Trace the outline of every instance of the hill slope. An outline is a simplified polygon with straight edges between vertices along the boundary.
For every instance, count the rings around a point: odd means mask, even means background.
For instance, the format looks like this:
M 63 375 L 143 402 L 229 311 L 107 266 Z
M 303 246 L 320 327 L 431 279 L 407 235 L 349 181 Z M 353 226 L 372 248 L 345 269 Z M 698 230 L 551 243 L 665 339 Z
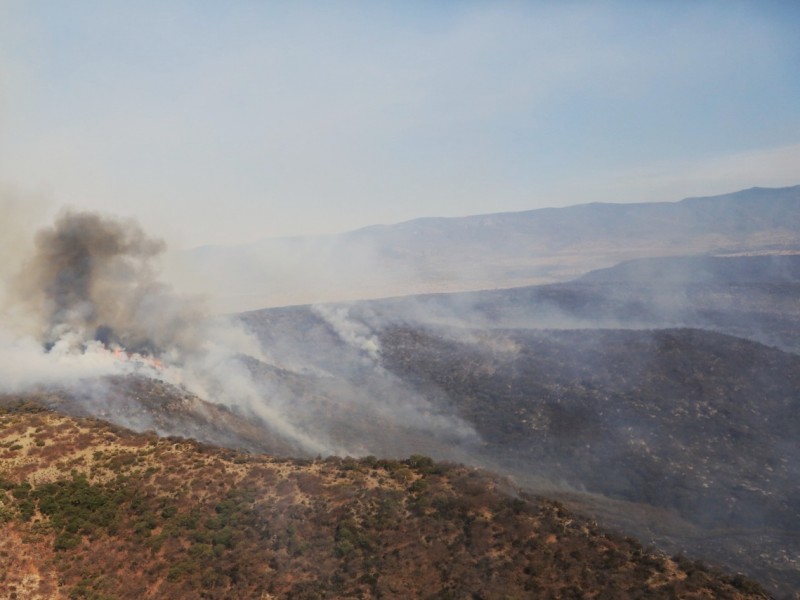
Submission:
M 475 332 L 469 337 L 398 328 L 381 336 L 385 366 L 430 395 L 445 396 L 460 418 L 474 425 L 485 446 L 481 454 L 498 468 L 538 487 L 566 483 L 574 488 L 643 505 L 666 508 L 691 526 L 683 528 L 651 526 L 655 514 L 640 513 L 638 520 L 618 514 L 609 521 L 671 548 L 685 548 L 742 570 L 786 593 L 800 588 L 799 545 L 796 537 L 800 520 L 800 472 L 797 468 L 796 432 L 800 429 L 800 357 L 731 337 L 696 330 L 640 331 L 513 331 Z
M 350 312 L 376 322 L 417 323 L 485 328 L 569 329 L 624 328 L 628 329 L 689 327 L 717 331 L 775 346 L 800 354 L 800 255 L 723 257 L 701 256 L 667 257 L 631 260 L 609 268 L 593 271 L 576 280 L 558 284 L 451 294 L 436 294 L 379 300 L 351 305 Z
M 579 329 L 599 323 L 639 327 L 651 320 L 664 323 L 690 321 L 760 337 L 772 334 L 757 327 L 769 321 L 791 323 L 800 316 L 790 289 L 720 283 L 715 286 L 702 284 L 692 289 L 679 282 L 674 290 L 691 293 L 669 313 L 649 299 L 662 297 L 649 286 L 574 284 L 466 294 L 432 296 L 341 305 L 333 312 L 303 306 L 244 314 L 243 319 L 288 366 L 301 364 L 327 374 L 327 379 L 357 380 L 360 393 L 372 395 L 374 402 L 343 413 L 350 404 L 347 396 L 329 401 L 326 424 L 347 413 L 350 433 L 377 426 L 403 448 L 402 432 L 367 417 L 387 405 L 385 380 L 393 381 L 391 397 L 424 397 L 429 413 L 473 429 L 475 436 L 458 446 L 463 460 L 509 473 L 536 489 L 585 491 L 574 503 L 599 519 L 673 550 L 680 549 L 713 559 L 755 577 L 783 596 L 800 587 L 797 538 L 800 504 L 796 446 L 800 360 L 798 355 L 708 330 Z M 772 338 L 797 348 L 791 325 Z M 556 322 L 574 327 L 568 330 L 527 329 Z M 379 350 L 372 356 L 363 349 L 366 341 Z M 692 309 L 687 305 L 692 298 L 705 299 Z M 307 422 L 317 423 L 313 412 Z
M 592 271 L 577 280 L 582 283 L 615 283 L 660 285 L 669 284 L 700 284 L 713 285 L 754 284 L 754 283 L 775 285 L 800 283 L 800 255 L 767 255 L 724 257 L 705 256 L 663 257 L 627 261 L 609 268 Z
M 790 282 L 727 283 L 742 258 L 725 258 L 724 276 L 712 284 L 672 281 L 668 289 L 685 295 L 683 306 L 650 282 L 578 283 L 503 291 L 261 311 L 242 315 L 241 320 L 260 338 L 264 351 L 237 358 L 237 376 L 247 376 L 256 396 L 225 395 L 227 410 L 162 382 L 133 376 L 81 383 L 68 394 L 52 391 L 42 399 L 61 410 L 112 418 L 118 423 L 164 434 L 179 433 L 216 443 L 291 456 L 326 454 L 401 457 L 416 453 L 498 469 L 513 476 L 530 489 L 552 493 L 602 522 L 659 544 L 661 548 L 707 558 L 754 577 L 783 597 L 800 587 L 797 540 L 799 474 L 796 467 L 798 356 L 749 341 L 698 329 L 644 330 L 602 330 L 600 326 L 639 328 L 652 321 L 668 323 L 694 319 L 723 331 L 735 324 L 756 340 L 758 327 L 741 323 L 745 309 L 784 324 L 798 317 Z M 573 329 L 536 331 L 555 322 Z M 698 296 L 706 303 L 687 308 Z
M 202 399 L 183 388 L 142 375 L 128 374 L 89 379 L 67 386 L 42 386 L 34 393 L 39 405 L 70 416 L 85 416 L 109 420 L 118 425 L 142 432 L 147 431 L 163 436 L 175 436 L 190 437 L 200 442 L 253 452 L 269 452 L 284 456 L 301 455 L 302 451 L 296 444 L 282 436 L 252 414 L 247 414 Z M 30 396 L 25 394 L 0 393 L 0 407 L 14 406 Z
M 0 574 L 0 591 L 7 598 L 272 598 L 371 597 L 394 598 L 482 598 L 535 597 L 764 598 L 763 591 L 743 578 L 723 576 L 684 559 L 668 559 L 641 548 L 635 541 L 607 534 L 553 502 L 539 498 L 509 495 L 506 483 L 469 468 L 436 464 L 420 455 L 403 462 L 343 459 L 302 462 L 239 454 L 189 442 L 138 435 L 94 421 L 78 420 L 21 406 L 0 414 L 0 551 L 5 559 Z

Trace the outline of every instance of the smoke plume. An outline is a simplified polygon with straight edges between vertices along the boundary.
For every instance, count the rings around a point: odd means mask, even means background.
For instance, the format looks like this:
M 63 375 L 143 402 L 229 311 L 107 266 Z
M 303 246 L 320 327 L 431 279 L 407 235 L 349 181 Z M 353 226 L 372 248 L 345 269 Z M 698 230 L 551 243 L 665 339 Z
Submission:
M 7 297 L 0 313 L 0 392 L 17 392 L 43 386 L 71 388 L 91 397 L 92 380 L 105 375 L 125 375 L 133 372 L 167 381 L 225 405 L 247 404 L 256 395 L 254 382 L 240 382 L 232 393 L 224 383 L 229 374 L 241 371 L 235 361 L 242 355 L 260 357 L 258 345 L 239 327 L 224 318 L 210 318 L 199 300 L 182 296 L 158 280 L 157 261 L 166 248 L 163 241 L 147 236 L 136 222 L 92 213 L 63 211 L 53 224 L 32 235 L 27 256 L 6 255 L 2 273 Z M 11 220 L 20 213 L 11 210 Z M 4 203 L 13 210 L 18 204 Z
M 120 347 L 132 352 L 150 355 L 160 355 L 189 348 L 197 343 L 193 331 L 203 312 L 186 301 L 179 301 L 166 286 L 157 281 L 153 262 L 165 249 L 164 242 L 148 237 L 135 222 L 118 220 L 91 213 L 66 211 L 60 215 L 53 226 L 42 230 L 35 236 L 35 251 L 16 283 L 16 300 L 23 300 L 38 321 L 36 335 L 48 349 L 65 342 L 82 344 L 97 341 L 108 347 Z
M 384 427 L 404 430 L 411 439 L 438 440 L 437 447 L 476 441 L 473 429 L 441 407 L 436 407 L 380 367 L 380 346 L 373 330 L 365 323 L 351 317 L 346 307 L 316 306 L 313 313 L 317 320 L 305 335 L 315 335 L 313 328 L 319 328 L 335 342 L 333 352 L 316 357 L 302 356 L 299 366 L 291 360 L 300 347 L 294 337 L 259 336 L 243 319 L 210 316 L 201 302 L 180 295 L 159 280 L 158 263 L 166 244 L 145 234 L 136 222 L 87 212 L 65 211 L 50 225 L 32 235 L 33 244 L 18 273 L 10 279 L 10 299 L 0 317 L 0 392 L 19 391 L 45 386 L 71 390 L 91 414 L 108 415 L 108 387 L 98 383 L 99 376 L 136 374 L 171 383 L 205 400 L 229 407 L 263 426 L 305 454 L 408 454 L 414 447 L 388 447 L 377 432 Z M 364 419 L 375 423 L 376 434 L 368 438 L 341 435 Z M 124 426 L 148 428 L 151 421 L 134 422 L 121 416 Z

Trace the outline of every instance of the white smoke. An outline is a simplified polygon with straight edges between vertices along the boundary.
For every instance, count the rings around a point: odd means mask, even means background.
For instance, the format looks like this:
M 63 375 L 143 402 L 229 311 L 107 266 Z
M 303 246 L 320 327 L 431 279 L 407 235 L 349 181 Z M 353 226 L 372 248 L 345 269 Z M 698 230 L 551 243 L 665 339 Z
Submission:
M 91 390 L 92 401 L 102 413 L 103 385 L 96 385 L 96 378 L 137 374 L 172 383 L 206 400 L 229 406 L 261 418 L 265 426 L 309 452 L 323 452 L 329 449 L 286 418 L 284 407 L 288 399 L 272 394 L 253 378 L 243 361 L 247 358 L 264 362 L 268 360 L 255 337 L 234 319 L 209 317 L 198 299 L 182 297 L 157 279 L 157 260 L 165 245 L 145 235 L 135 222 L 92 213 L 62 212 L 53 225 L 34 231 L 30 210 L 23 210 L 24 203 L 5 195 L 1 204 L 6 214 L 0 246 L 4 253 L 0 268 L 3 297 L 0 306 L 0 393 L 19 393 L 39 389 Z
M 377 360 L 380 353 L 380 342 L 365 323 L 350 318 L 348 306 L 325 305 L 321 304 L 312 306 L 312 312 L 324 320 L 346 344 L 365 353 L 370 359 Z
M 51 225 L 32 231 L 15 230 L 15 238 L 31 240 L 5 258 L 2 274 L 8 294 L 0 311 L 0 392 L 20 392 L 44 388 L 68 390 L 89 399 L 83 405 L 93 414 L 114 418 L 105 397 L 119 403 L 126 392 L 97 382 L 98 378 L 136 374 L 172 384 L 204 400 L 226 406 L 252 422 L 258 422 L 285 443 L 307 454 L 406 454 L 416 451 L 415 442 L 388 448 L 380 432 L 384 426 L 403 431 L 410 439 L 437 444 L 438 448 L 476 442 L 475 430 L 442 407 L 437 407 L 382 368 L 378 332 L 360 312 L 356 315 L 345 305 L 318 305 L 311 308 L 322 332 L 344 347 L 314 358 L 297 352 L 298 345 L 291 335 L 283 338 L 292 350 L 259 339 L 239 317 L 210 317 L 202 301 L 178 294 L 160 280 L 158 266 L 165 244 L 146 235 L 135 222 L 93 213 L 63 211 Z M 367 427 L 373 433 L 367 438 L 347 434 Z M 136 418 L 127 415 L 121 424 L 136 426 Z M 141 427 L 148 427 L 152 420 L 142 419 Z

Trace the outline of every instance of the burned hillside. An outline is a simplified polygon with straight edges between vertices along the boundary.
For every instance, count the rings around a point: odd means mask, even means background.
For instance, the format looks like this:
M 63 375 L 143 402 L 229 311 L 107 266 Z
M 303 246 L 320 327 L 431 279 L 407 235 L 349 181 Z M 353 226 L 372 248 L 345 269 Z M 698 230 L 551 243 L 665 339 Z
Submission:
M 773 581 L 784 580 L 785 590 L 800 584 L 795 533 L 800 522 L 800 472 L 797 468 L 796 432 L 799 426 L 800 357 L 734 337 L 696 330 L 634 331 L 484 331 L 437 333 L 412 328 L 394 328 L 381 335 L 385 366 L 430 395 L 446 398 L 461 417 L 473 424 L 486 445 L 481 456 L 534 486 L 561 486 L 637 504 L 668 509 L 691 526 L 685 540 L 679 532 L 649 530 L 646 517 L 629 525 L 638 535 L 660 537 L 670 546 L 701 548 L 710 556 Z M 749 536 L 759 555 L 750 554 L 754 548 L 740 543 L 741 536 Z M 701 543 L 704 533 L 717 541 L 714 545 Z

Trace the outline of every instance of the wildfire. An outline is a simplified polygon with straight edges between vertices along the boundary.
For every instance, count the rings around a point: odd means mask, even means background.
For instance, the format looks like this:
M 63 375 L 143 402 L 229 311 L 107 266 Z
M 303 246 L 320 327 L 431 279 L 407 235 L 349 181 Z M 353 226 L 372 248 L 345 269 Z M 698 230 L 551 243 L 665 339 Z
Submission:
M 161 360 L 155 357 L 134 352 L 130 352 L 118 346 L 110 350 L 110 352 L 114 358 L 120 361 L 131 362 L 149 366 L 159 370 L 164 370 L 165 368 Z

